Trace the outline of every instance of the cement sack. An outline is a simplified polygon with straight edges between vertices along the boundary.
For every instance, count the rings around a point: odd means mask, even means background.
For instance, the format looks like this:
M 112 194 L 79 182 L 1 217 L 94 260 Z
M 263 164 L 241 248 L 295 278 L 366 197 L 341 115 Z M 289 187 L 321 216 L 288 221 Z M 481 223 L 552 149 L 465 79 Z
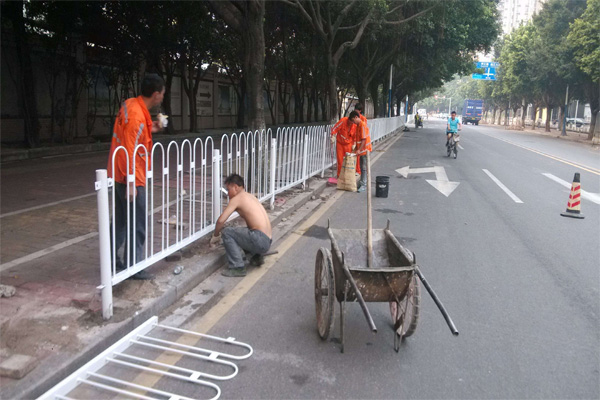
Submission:
M 357 180 L 355 175 L 356 169 L 356 165 L 357 159 L 356 154 L 352 153 L 346 153 L 343 160 L 343 164 L 338 178 L 337 189 L 349 191 L 356 192 L 357 188 Z

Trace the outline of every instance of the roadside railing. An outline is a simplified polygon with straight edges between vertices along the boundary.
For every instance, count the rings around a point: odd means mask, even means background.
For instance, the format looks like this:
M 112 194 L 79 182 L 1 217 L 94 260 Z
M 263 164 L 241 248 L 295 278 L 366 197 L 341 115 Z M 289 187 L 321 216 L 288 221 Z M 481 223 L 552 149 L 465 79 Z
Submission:
M 136 146 L 132 169 L 126 156 L 127 171 L 135 171 L 128 175 L 125 184 L 116 184 L 105 169 L 96 171 L 96 184 L 98 206 L 102 307 L 104 319 L 109 319 L 113 313 L 112 287 L 213 231 L 217 220 L 224 207 L 222 180 L 234 172 L 242 176 L 248 191 L 273 208 L 276 195 L 298 185 L 305 185 L 307 179 L 318 174 L 324 176 L 325 171 L 336 163 L 335 148 L 329 139 L 331 125 L 278 128 L 274 135 L 272 129 L 222 135 L 218 149 L 212 137 L 192 140 L 187 139 L 180 143 L 173 141 L 166 145 L 155 143 L 149 153 L 143 145 Z M 372 120 L 368 122 L 372 143 L 380 140 L 404 125 L 404 116 Z M 136 190 L 135 162 L 139 153 L 145 158 L 146 183 L 145 190 Z M 125 198 L 136 200 L 119 207 L 116 186 L 125 191 Z M 126 149 L 120 145 L 114 152 L 110 163 L 114 172 L 116 157 Z M 123 230 L 117 227 L 117 212 L 125 221 Z M 118 254 L 113 243 L 124 244 Z M 143 247 L 137 250 L 133 242 Z

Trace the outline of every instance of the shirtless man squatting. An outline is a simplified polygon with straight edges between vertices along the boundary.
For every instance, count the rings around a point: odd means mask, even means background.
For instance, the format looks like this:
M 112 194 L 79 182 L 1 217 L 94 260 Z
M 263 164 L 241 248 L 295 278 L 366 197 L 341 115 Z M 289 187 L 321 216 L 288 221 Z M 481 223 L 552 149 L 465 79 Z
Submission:
M 272 243 L 272 228 L 266 210 L 256 197 L 245 191 L 243 178 L 237 174 L 232 174 L 226 178 L 224 183 L 229 197 L 229 203 L 217 221 L 214 233 L 210 240 L 210 246 L 214 247 L 219 244 L 220 238 L 225 248 L 229 268 L 221 273 L 229 277 L 244 277 L 247 273 L 243 257 L 243 252 L 251 254 L 250 264 L 257 266 L 264 264 L 263 254 L 267 253 Z M 224 227 L 227 219 L 236 211 L 246 223 L 247 227 Z

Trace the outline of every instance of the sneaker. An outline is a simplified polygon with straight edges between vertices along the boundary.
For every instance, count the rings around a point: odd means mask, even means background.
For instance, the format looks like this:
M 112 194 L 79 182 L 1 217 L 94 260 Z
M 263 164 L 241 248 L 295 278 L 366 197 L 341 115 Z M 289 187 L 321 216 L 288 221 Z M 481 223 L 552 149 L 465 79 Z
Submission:
M 264 258 L 264 256 L 259 254 L 256 254 L 252 256 L 249 262 L 250 265 L 253 266 L 259 267 L 261 266 L 265 263 Z
M 229 268 L 221 272 L 222 277 L 223 276 L 230 277 L 242 277 L 246 276 L 247 272 L 245 267 L 241 268 Z
M 360 186 L 357 190 L 357 192 L 364 192 L 366 191 L 366 187 L 364 186 Z
M 151 274 L 145 270 L 143 270 L 131 276 L 131 279 L 136 280 L 150 280 L 154 279 L 154 275 L 152 274 Z

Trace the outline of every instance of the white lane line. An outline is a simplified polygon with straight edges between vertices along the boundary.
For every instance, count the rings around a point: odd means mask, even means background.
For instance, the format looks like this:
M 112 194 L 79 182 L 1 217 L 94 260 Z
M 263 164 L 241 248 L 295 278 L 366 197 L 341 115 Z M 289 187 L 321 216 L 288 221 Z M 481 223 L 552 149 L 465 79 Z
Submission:
M 516 203 L 524 203 L 511 191 L 501 182 L 491 173 L 486 169 L 482 169 L 500 188 Z
M 588 192 L 581 190 L 581 194 L 582 198 L 584 198 L 593 202 L 596 204 L 600 204 L 600 194 Z M 541 175 L 543 175 L 556 182 L 560 184 L 566 188 L 570 190 L 572 186 L 572 183 L 570 183 L 559 178 L 549 173 L 544 173 Z
M 15 215 L 22 213 L 39 209 L 56 205 L 63 203 L 72 201 L 96 195 L 96 192 L 88 194 L 74 197 L 54 202 L 40 205 L 32 207 L 25 209 L 15 211 L 3 214 L 0 215 L 0 219 L 8 216 Z
M 99 232 L 92 232 L 75 238 L 74 238 L 50 247 L 28 255 L 11 261 L 7 263 L 0 264 L 0 272 L 4 271 L 11 268 L 23 263 L 27 262 L 51 253 L 74 244 L 93 237 L 97 236 Z
M 461 150 L 465 150 L 464 149 L 459 143 L 458 146 Z

